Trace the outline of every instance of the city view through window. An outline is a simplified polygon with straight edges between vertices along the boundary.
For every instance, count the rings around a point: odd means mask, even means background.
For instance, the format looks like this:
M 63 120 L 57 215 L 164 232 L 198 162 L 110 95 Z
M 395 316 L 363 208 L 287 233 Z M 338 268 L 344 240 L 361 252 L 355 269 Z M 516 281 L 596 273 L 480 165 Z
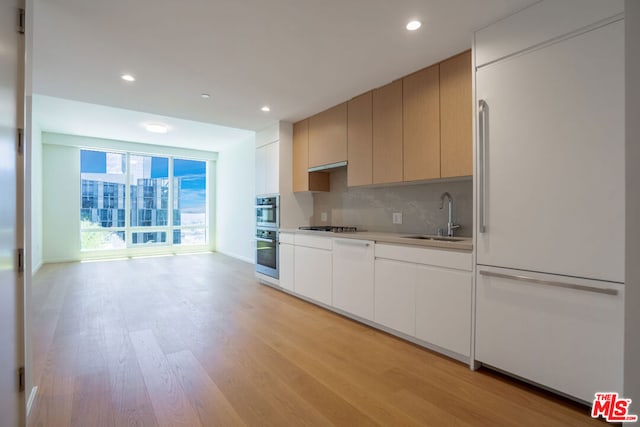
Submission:
M 207 233 L 207 214 L 206 161 L 87 150 L 81 150 L 81 249 L 85 251 L 161 245 L 205 245 Z

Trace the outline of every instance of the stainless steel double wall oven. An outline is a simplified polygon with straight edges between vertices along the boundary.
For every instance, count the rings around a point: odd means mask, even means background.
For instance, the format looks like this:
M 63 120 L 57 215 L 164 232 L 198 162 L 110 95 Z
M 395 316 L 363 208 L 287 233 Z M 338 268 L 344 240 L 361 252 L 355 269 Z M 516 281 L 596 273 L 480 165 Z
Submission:
M 279 241 L 278 237 L 279 219 L 279 196 L 274 195 L 268 196 L 258 196 L 256 199 L 255 211 L 256 221 L 256 252 L 255 256 L 256 266 L 256 272 L 278 279 L 279 277 L 279 253 L 278 249 Z

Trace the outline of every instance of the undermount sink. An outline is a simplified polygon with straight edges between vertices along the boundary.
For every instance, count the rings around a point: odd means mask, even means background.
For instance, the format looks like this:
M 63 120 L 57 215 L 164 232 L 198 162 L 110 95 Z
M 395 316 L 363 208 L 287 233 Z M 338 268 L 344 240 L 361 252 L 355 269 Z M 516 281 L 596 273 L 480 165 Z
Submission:
M 427 240 L 437 241 L 450 242 L 457 242 L 465 240 L 462 238 L 449 237 L 431 236 L 427 236 L 417 235 L 415 236 L 407 236 L 406 238 L 412 239 Z

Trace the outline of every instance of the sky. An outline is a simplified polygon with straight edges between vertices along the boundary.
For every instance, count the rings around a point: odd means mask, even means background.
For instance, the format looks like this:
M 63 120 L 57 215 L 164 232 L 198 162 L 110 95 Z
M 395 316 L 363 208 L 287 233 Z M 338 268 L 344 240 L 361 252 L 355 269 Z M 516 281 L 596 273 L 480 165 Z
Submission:
M 174 177 L 182 177 L 180 184 L 180 208 L 195 212 L 205 208 L 206 196 L 206 161 L 179 159 L 174 159 Z M 81 173 L 122 173 L 125 168 L 124 162 L 125 156 L 120 154 L 88 150 L 81 150 Z M 165 157 L 151 157 L 151 169 L 149 178 L 168 178 L 168 171 L 169 159 Z M 135 156 L 139 157 L 149 157 L 147 156 Z

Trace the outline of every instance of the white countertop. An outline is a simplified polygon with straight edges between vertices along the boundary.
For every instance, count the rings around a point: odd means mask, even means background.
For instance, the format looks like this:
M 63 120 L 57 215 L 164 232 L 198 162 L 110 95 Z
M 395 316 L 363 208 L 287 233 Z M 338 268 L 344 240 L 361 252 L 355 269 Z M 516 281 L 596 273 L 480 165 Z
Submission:
M 368 240 L 380 243 L 388 243 L 448 249 L 467 251 L 473 250 L 472 238 L 468 237 L 455 237 L 456 241 L 436 240 L 430 240 L 444 237 L 440 236 L 431 235 L 416 233 L 400 233 L 378 232 L 365 231 L 349 232 L 333 232 L 309 230 L 289 229 L 280 229 L 281 233 L 314 234 L 315 235 L 336 238 Z M 410 236 L 420 236 L 426 238 L 422 239 L 410 238 Z

